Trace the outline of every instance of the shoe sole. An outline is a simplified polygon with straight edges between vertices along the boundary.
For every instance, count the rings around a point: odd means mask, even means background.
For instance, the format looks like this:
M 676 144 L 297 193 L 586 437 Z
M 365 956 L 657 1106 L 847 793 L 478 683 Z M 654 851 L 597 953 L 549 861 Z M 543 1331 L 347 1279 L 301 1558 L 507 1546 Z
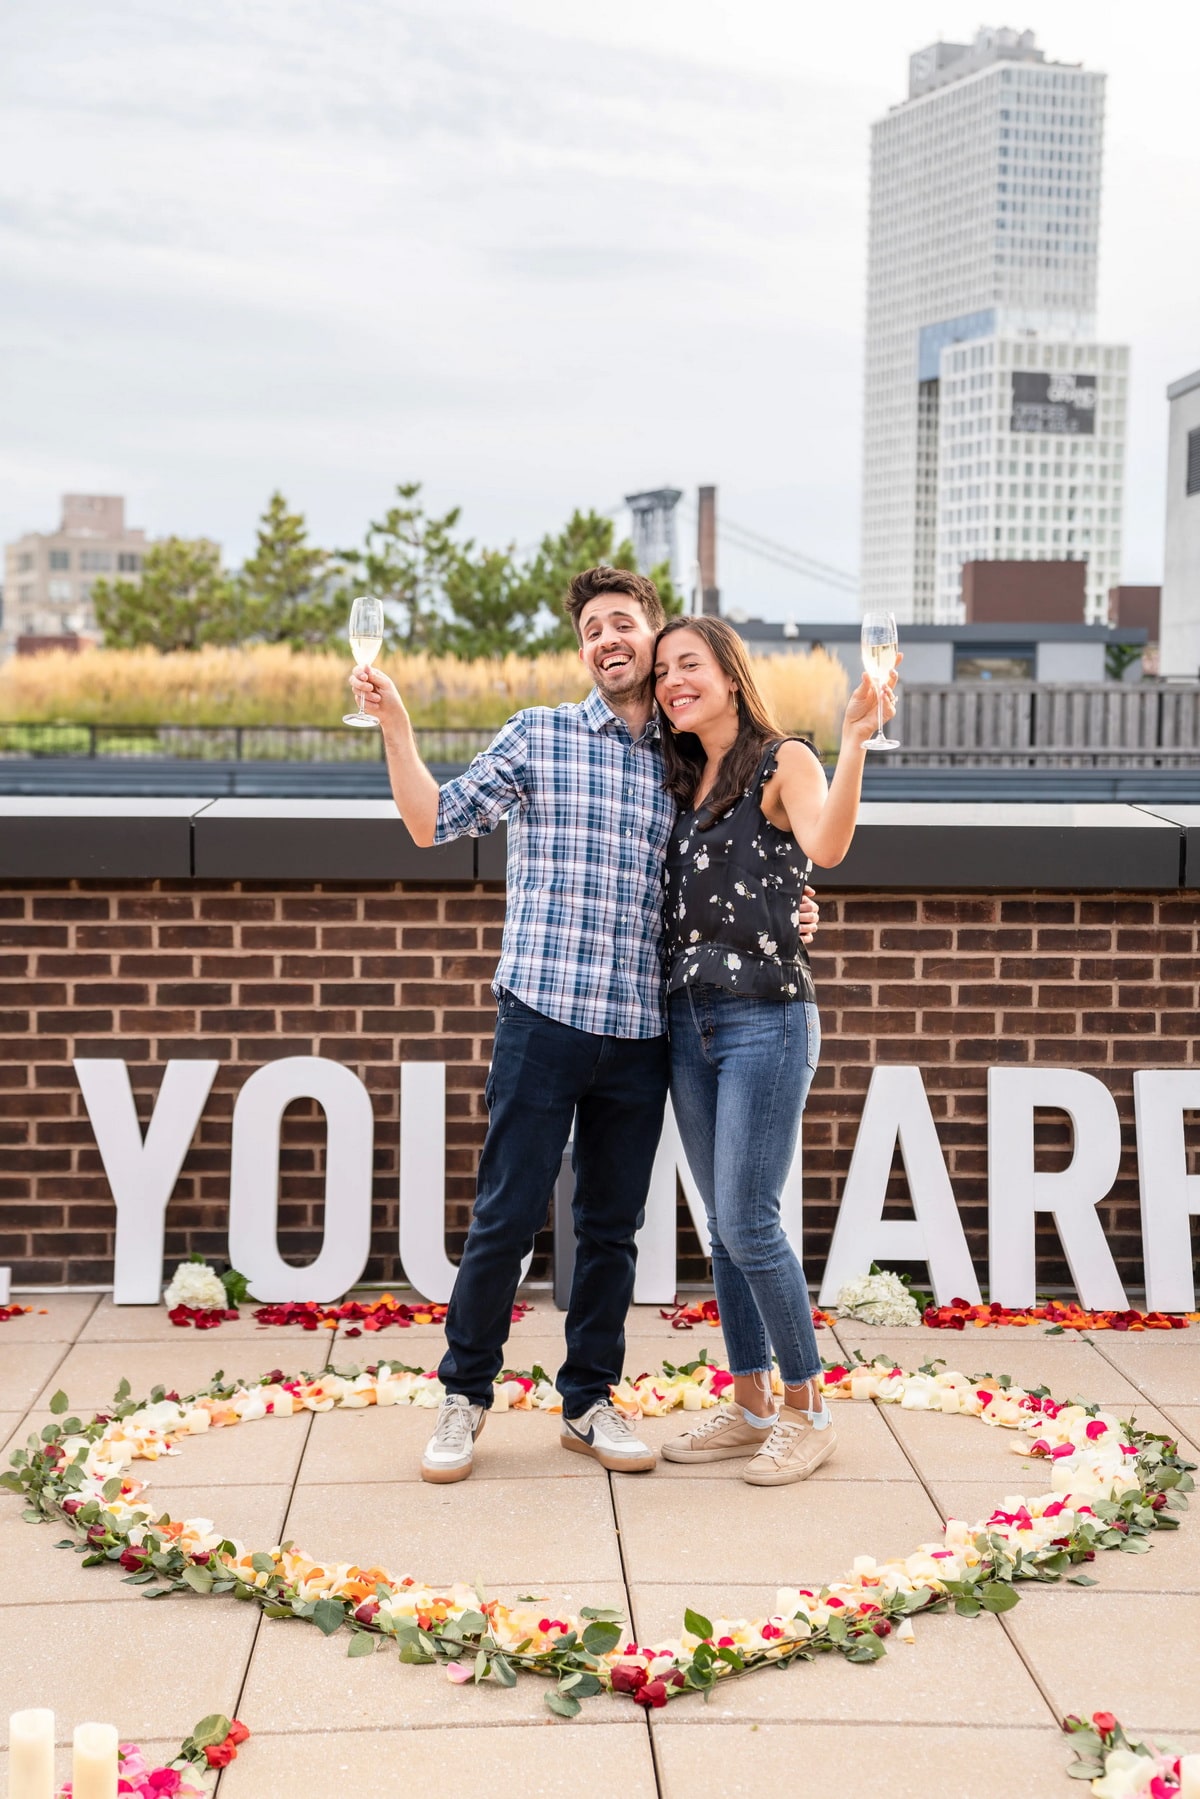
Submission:
M 833 1455 L 837 1446 L 835 1439 L 822 1448 L 819 1454 L 801 1471 L 794 1471 L 776 1468 L 774 1472 L 755 1473 L 748 1467 L 743 1476 L 743 1480 L 748 1484 L 768 1487 L 795 1484 L 808 1478 L 825 1462 Z
M 473 1448 L 487 1421 L 487 1410 L 482 1415 L 472 1442 L 472 1454 L 465 1463 L 447 1468 L 439 1468 L 428 1464 L 422 1459 L 420 1470 L 422 1479 L 432 1484 L 453 1484 L 468 1478 L 473 1470 Z
M 611 1454 L 564 1432 L 560 1436 L 560 1444 L 567 1450 L 585 1455 L 597 1461 L 607 1470 L 613 1472 L 649 1472 L 656 1466 L 657 1456 L 652 1452 L 636 1457 Z
M 664 1459 L 676 1463 L 700 1463 L 754 1456 L 762 1446 L 751 1444 L 695 1451 L 675 1449 L 671 1444 L 664 1444 L 659 1452 Z

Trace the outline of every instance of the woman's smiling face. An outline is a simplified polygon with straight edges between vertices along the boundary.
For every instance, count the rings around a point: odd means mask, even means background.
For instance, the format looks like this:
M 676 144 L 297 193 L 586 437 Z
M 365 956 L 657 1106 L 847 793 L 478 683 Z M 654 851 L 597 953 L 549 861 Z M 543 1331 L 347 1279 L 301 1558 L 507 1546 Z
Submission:
M 712 650 L 698 633 L 684 628 L 669 632 L 660 643 L 654 666 L 655 698 L 674 729 L 695 732 L 728 716 L 734 707 L 735 684 L 722 668 Z

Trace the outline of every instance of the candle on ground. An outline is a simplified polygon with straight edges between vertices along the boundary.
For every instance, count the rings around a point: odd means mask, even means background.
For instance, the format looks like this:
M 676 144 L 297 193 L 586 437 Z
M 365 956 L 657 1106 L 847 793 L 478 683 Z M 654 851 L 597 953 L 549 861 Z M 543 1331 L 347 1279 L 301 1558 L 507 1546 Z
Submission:
M 686 1411 L 699 1411 L 703 1409 L 703 1398 L 700 1388 L 694 1385 L 687 1385 L 682 1390 L 682 1408 Z
M 1179 1792 L 1180 1799 L 1200 1799 L 1200 1754 L 1192 1754 L 1180 1757 L 1179 1768 L 1180 1783 Z
M 938 1397 L 940 1410 L 944 1413 L 958 1413 L 960 1409 L 958 1393 L 957 1389 L 953 1387 L 944 1387 L 939 1390 Z
M 856 1375 L 851 1378 L 851 1396 L 853 1400 L 868 1400 L 873 1398 L 877 1391 L 878 1384 L 877 1377 L 872 1375 Z
M 9 1792 L 12 1799 L 53 1799 L 55 1791 L 54 1766 L 54 1713 L 42 1707 L 13 1712 L 9 1722 Z
M 114 1725 L 84 1722 L 75 1728 L 73 1743 L 72 1783 L 73 1799 L 117 1799 L 118 1781 L 118 1732 Z

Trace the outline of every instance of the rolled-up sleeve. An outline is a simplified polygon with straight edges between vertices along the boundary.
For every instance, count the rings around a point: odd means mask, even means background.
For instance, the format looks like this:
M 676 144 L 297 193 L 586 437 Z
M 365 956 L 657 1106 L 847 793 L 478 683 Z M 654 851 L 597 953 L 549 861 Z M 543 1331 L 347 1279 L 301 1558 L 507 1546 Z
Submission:
M 488 748 L 474 758 L 464 774 L 445 784 L 440 791 L 434 841 L 439 844 L 464 835 L 475 837 L 488 834 L 525 795 L 528 739 L 524 714 L 518 713 L 506 723 Z

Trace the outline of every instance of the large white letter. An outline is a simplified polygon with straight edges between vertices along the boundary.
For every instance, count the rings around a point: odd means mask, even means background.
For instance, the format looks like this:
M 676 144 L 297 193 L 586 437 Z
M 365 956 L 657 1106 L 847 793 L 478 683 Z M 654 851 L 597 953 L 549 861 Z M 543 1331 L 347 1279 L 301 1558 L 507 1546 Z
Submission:
M 991 1068 L 988 1083 L 990 1298 L 1008 1307 L 1027 1307 L 1036 1303 L 1035 1212 L 1048 1210 L 1053 1216 L 1081 1303 L 1088 1309 L 1125 1309 L 1128 1302 L 1096 1209 L 1116 1180 L 1121 1156 L 1120 1123 L 1114 1098 L 1102 1081 L 1082 1071 L 1060 1068 Z M 1034 1117 L 1036 1107 L 1065 1111 L 1073 1121 L 1074 1147 L 1071 1163 L 1058 1173 L 1035 1172 Z
M 254 1297 L 269 1303 L 310 1300 L 327 1303 L 339 1297 L 361 1277 L 370 1248 L 373 1115 L 370 1098 L 362 1082 L 349 1068 L 324 1058 L 296 1056 L 269 1063 L 250 1076 L 239 1093 L 234 1112 L 229 1217 L 230 1262 L 246 1276 Z M 291 1266 L 279 1256 L 277 1238 L 280 1134 L 283 1111 L 294 1099 L 313 1098 L 324 1108 L 327 1129 L 324 1242 L 316 1261 L 304 1267 Z
M 116 1208 L 113 1299 L 116 1304 L 155 1304 L 161 1299 L 165 1211 L 220 1063 L 212 1060 L 172 1059 L 167 1063 L 154 1109 L 143 1141 L 125 1060 L 117 1058 L 78 1059 L 73 1063 Z
M 1200 1175 L 1188 1174 L 1184 1121 L 1184 1111 L 1200 1109 L 1200 1070 L 1156 1070 L 1134 1072 L 1134 1090 L 1146 1297 L 1147 1309 L 1182 1313 L 1194 1311 L 1196 1302 L 1190 1216 L 1200 1212 Z
M 651 1176 L 643 1226 L 637 1237 L 637 1266 L 634 1295 L 635 1304 L 672 1304 L 676 1297 L 677 1179 L 681 1179 L 689 1210 L 704 1254 L 709 1255 L 710 1246 L 705 1209 L 685 1155 L 670 1101 L 665 1108 L 663 1128 Z
M 445 1063 L 419 1062 L 401 1065 L 399 1200 L 399 1256 L 405 1275 L 416 1291 L 433 1303 L 448 1304 L 458 1269 L 446 1254 L 445 1243 L 446 1218 Z M 521 1281 L 525 1279 L 532 1260 L 532 1253 L 522 1262 Z
M 405 1275 L 417 1292 L 433 1303 L 448 1303 L 457 1270 L 445 1251 L 445 1064 L 419 1061 L 401 1064 L 399 1190 L 399 1254 Z
M 979 1290 L 919 1067 L 877 1065 L 872 1074 L 820 1293 L 821 1305 L 834 1305 L 844 1284 L 867 1272 L 872 1262 L 902 1260 L 926 1262 L 936 1302 L 943 1305 L 958 1296 L 978 1304 Z M 896 1142 L 898 1139 L 915 1217 L 910 1220 L 886 1220 L 882 1217 Z

